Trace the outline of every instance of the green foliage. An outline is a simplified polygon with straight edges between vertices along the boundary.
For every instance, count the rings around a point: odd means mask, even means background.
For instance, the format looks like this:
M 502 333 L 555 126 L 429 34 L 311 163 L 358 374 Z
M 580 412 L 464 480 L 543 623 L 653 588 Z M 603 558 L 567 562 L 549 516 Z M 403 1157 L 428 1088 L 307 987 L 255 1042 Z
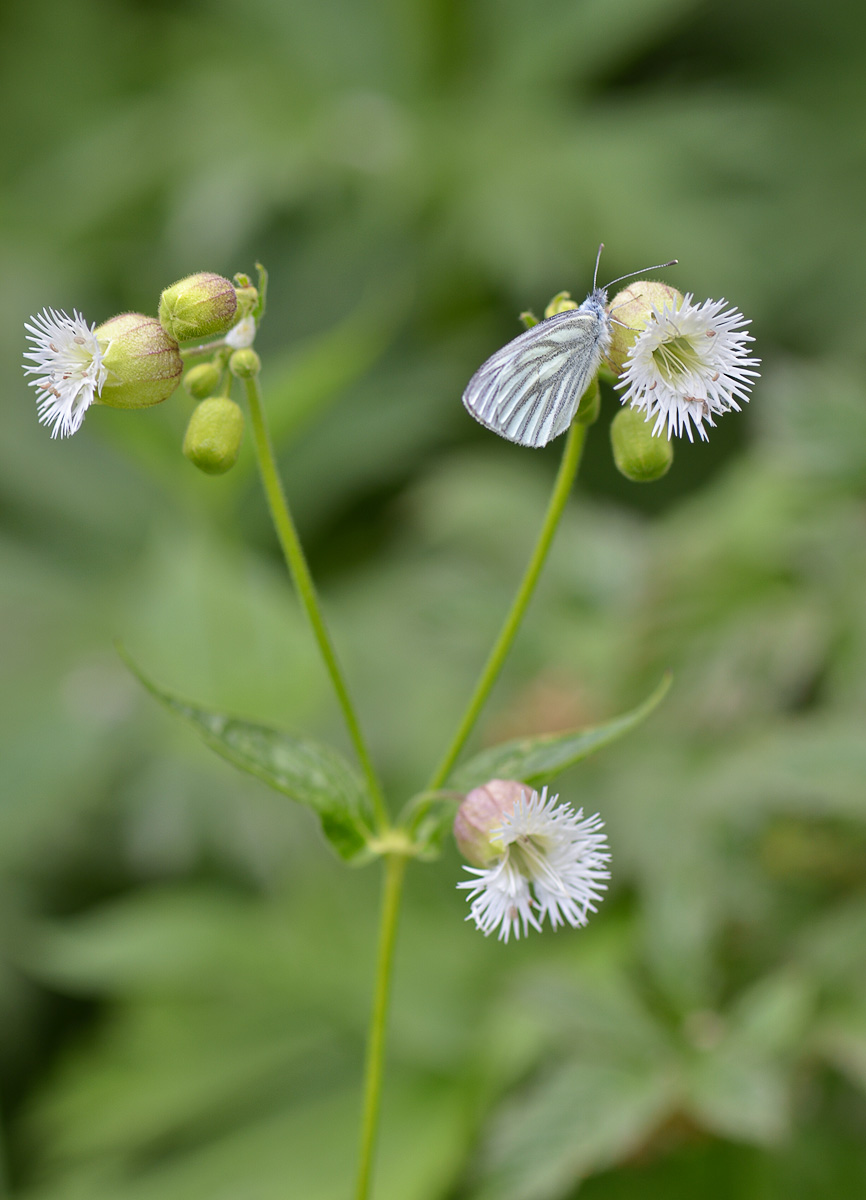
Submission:
M 147 690 L 172 714 L 188 722 L 213 750 L 237 767 L 251 774 L 296 802 L 312 809 L 319 816 L 323 832 L 340 857 L 350 862 L 364 854 L 373 824 L 368 795 L 358 774 L 338 752 L 329 746 L 187 703 L 158 687 L 124 654 L 124 659 Z
M 275 552 L 247 447 L 229 476 L 205 481 L 178 454 L 191 403 L 180 396 L 141 415 L 96 409 L 69 444 L 50 443 L 20 377 L 21 321 L 45 304 L 79 308 L 96 323 L 123 309 L 153 313 L 161 287 L 186 272 L 270 264 L 269 314 L 257 345 L 283 473 L 376 754 L 394 795 L 413 795 L 442 749 L 510 596 L 545 503 L 557 449 L 529 456 L 483 436 L 462 412 L 458 394 L 476 366 L 563 286 L 580 299 L 602 238 L 607 277 L 676 254 L 669 281 L 698 295 L 729 296 L 751 317 L 766 371 L 744 416 L 726 415 L 705 446 L 678 445 L 675 468 L 640 496 L 615 474 L 606 445 L 609 393 L 544 580 L 473 749 L 599 724 L 673 669 L 677 683 L 650 723 L 560 780 L 562 797 L 604 815 L 613 848 L 613 890 L 589 928 L 500 947 L 465 924 L 455 856 L 413 870 L 399 951 L 392 1062 L 381 1153 L 381 1200 L 465 1200 L 523 1194 L 610 1200 L 746 1197 L 799 1200 L 866 1194 L 866 1057 L 864 721 L 866 714 L 866 573 L 862 500 L 866 469 L 860 303 L 863 269 L 863 7 L 845 0 L 816 20 L 814 6 L 631 0 L 480 3 L 169 5 L 13 1 L 3 7 L 4 213 L 4 435 L 0 442 L 0 762 L 0 1104 L 11 1194 L 41 1200 L 213 1200 L 218 1197 L 334 1199 L 348 1194 L 369 980 L 375 879 L 333 863 L 303 815 L 256 781 L 227 769 L 146 700 L 107 649 L 115 635 L 208 712 L 244 711 L 256 727 L 300 729 L 314 743 L 340 743 L 340 724 Z
M 632 711 L 593 728 L 512 740 L 489 748 L 455 770 L 448 783 L 456 790 L 466 792 L 492 778 L 513 779 L 539 786 L 598 750 L 612 743 L 635 728 L 652 713 L 669 689 L 672 677 L 668 673 L 645 701 Z

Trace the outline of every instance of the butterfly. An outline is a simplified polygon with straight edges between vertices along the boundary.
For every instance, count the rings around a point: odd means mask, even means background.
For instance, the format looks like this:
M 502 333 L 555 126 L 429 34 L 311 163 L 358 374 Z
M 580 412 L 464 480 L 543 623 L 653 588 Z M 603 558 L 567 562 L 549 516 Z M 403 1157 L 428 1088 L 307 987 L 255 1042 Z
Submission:
M 610 345 L 612 319 L 607 309 L 608 290 L 613 284 L 648 270 L 674 265 L 676 260 L 622 276 L 603 287 L 596 286 L 602 243 L 596 261 L 592 289 L 580 307 L 551 316 L 521 334 L 488 358 L 471 378 L 463 394 L 463 405 L 477 421 L 506 439 L 524 446 L 540 448 L 567 430 Z

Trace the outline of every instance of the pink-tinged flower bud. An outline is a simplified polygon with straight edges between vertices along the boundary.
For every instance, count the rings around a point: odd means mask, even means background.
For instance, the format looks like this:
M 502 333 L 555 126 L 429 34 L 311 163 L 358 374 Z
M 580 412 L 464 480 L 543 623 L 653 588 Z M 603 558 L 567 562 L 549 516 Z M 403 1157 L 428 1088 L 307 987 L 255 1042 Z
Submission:
M 156 319 L 137 313 L 123 313 L 110 319 L 95 329 L 94 333 L 102 349 L 102 364 L 107 373 L 97 403 L 120 409 L 139 409 L 157 404 L 168 398 L 177 387 L 184 368 L 176 341 L 167 334 Z
M 610 346 L 606 358 L 615 373 L 620 374 L 638 336 L 653 317 L 653 309 L 660 311 L 677 307 L 684 297 L 674 288 L 658 281 L 637 280 L 620 292 L 609 302 L 608 311 L 612 317 Z
M 521 796 L 530 796 L 533 790 L 527 785 L 519 782 L 494 779 L 468 793 L 457 812 L 453 828 L 454 836 L 461 854 L 476 867 L 486 867 L 503 854 L 503 844 L 490 836 L 502 825 L 504 815 L 512 813 Z
M 242 411 L 237 404 L 225 397 L 211 397 L 198 405 L 191 416 L 183 442 L 183 453 L 194 465 L 207 474 L 224 474 L 237 462 L 243 436 L 244 420 Z
M 225 333 L 235 323 L 238 305 L 235 288 L 229 280 L 211 272 L 200 272 L 179 281 L 163 291 L 159 305 L 159 320 L 167 332 L 179 342 L 215 336 Z

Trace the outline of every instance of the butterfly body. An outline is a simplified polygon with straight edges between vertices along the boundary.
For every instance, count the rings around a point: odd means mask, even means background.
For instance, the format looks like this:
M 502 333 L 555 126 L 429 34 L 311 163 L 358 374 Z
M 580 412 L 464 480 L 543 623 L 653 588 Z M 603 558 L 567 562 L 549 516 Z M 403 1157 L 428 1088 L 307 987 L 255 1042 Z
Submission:
M 610 345 L 611 319 L 607 311 L 607 290 L 595 287 L 578 308 L 553 315 L 521 334 L 491 356 L 471 378 L 463 394 L 463 403 L 472 416 L 483 425 L 511 441 L 529 447 L 540 448 L 569 428 L 581 400 Z

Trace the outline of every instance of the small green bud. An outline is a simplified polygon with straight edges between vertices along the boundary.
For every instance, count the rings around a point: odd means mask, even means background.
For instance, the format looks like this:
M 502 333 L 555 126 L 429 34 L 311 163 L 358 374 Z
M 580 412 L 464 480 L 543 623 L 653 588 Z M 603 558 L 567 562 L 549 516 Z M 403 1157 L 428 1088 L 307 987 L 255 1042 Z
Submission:
M 675 289 L 661 282 L 640 280 L 632 283 L 616 295 L 608 306 L 608 312 L 615 318 L 611 322 L 611 342 L 606 358 L 617 375 L 621 374 L 625 362 L 638 335 L 652 318 L 653 306 L 660 312 L 666 308 L 673 309 L 683 300 L 683 296 Z
M 114 408 L 133 409 L 148 407 L 162 402 L 173 393 L 179 383 L 183 367 L 177 344 L 163 329 L 156 319 L 136 313 L 122 313 L 106 321 L 94 331 L 99 344 L 104 348 L 103 359 L 108 375 L 97 402 Z
M 201 272 L 180 280 L 163 291 L 159 304 L 159 320 L 168 333 L 180 342 L 219 335 L 229 330 L 236 320 L 237 300 L 235 289 L 229 280 L 211 272 Z
M 504 847 L 496 838 L 494 832 L 501 826 L 504 815 L 512 813 L 516 804 L 523 794 L 530 795 L 533 789 L 519 782 L 494 779 L 468 792 L 456 814 L 453 830 L 457 846 L 464 858 L 476 867 L 487 867 L 504 854 Z
M 259 293 L 257 288 L 249 285 L 248 280 L 246 286 L 236 286 L 235 290 L 237 302 L 237 316 L 239 320 L 252 314 L 258 302 Z
M 188 370 L 183 379 L 184 385 L 189 394 L 196 399 L 202 400 L 213 394 L 218 386 L 222 371 L 212 362 L 195 365 Z
M 539 325 L 539 319 L 529 310 L 519 313 L 519 318 L 527 330 Z
M 261 367 L 261 361 L 256 351 L 250 348 L 236 350 L 229 360 L 229 368 L 235 377 L 243 379 L 253 378 L 259 374 Z
M 673 461 L 673 445 L 667 437 L 652 435 L 652 422 L 645 419 L 644 414 L 638 410 L 627 407 L 618 412 L 610 426 L 610 434 L 614 460 L 618 469 L 625 477 L 634 482 L 650 482 L 661 478 L 667 473 Z
M 212 397 L 201 402 L 192 413 L 183 442 L 183 454 L 204 473 L 216 475 L 226 473 L 237 461 L 243 436 L 244 418 L 239 406 L 226 397 Z
M 579 306 L 571 297 L 570 293 L 566 291 L 562 291 L 555 296 L 546 307 L 544 315 L 547 318 L 560 313 L 577 309 Z

